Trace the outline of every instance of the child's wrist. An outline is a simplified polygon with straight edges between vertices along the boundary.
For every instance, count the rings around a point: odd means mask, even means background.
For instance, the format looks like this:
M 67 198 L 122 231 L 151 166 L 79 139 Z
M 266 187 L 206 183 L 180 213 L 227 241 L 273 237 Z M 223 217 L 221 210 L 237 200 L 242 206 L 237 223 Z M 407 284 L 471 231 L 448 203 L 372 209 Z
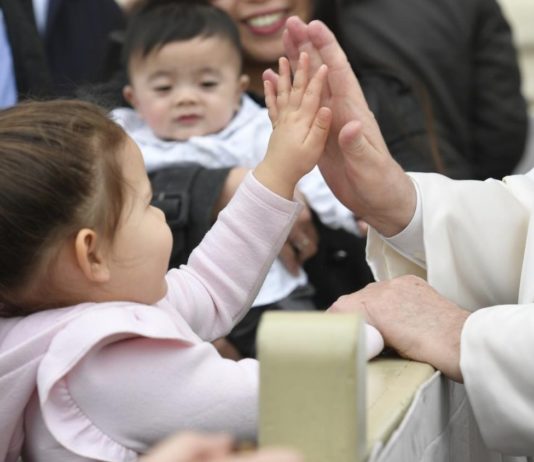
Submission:
M 255 178 L 266 187 L 280 196 L 290 200 L 293 200 L 297 179 L 290 179 L 287 175 L 283 175 L 276 169 L 271 168 L 269 164 L 265 162 L 261 162 L 254 170 L 253 173 Z

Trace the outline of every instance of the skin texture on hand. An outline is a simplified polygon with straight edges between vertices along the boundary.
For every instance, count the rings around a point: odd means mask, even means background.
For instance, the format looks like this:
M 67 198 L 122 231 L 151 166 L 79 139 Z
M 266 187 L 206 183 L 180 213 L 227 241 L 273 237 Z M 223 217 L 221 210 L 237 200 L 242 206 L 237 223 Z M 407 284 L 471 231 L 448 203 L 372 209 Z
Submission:
M 298 181 L 314 168 L 323 152 L 329 131 L 332 114 L 328 108 L 319 106 L 328 68 L 322 64 L 312 75 L 309 70 L 309 59 L 306 53 L 301 53 L 293 80 L 287 58 L 280 58 L 279 67 L 280 76 L 276 88 L 270 85 L 270 81 L 265 83 L 265 99 L 273 129 L 265 157 L 254 170 L 255 177 L 268 188 L 283 197 L 293 199 L 295 188 Z
M 220 434 L 183 433 L 169 438 L 156 446 L 147 454 L 139 458 L 139 462 L 303 462 L 303 458 L 296 452 L 283 449 L 264 449 L 257 451 L 235 452 L 233 439 L 229 436 Z
M 385 344 L 393 348 L 403 357 L 431 364 L 452 379 L 461 382 L 462 378 L 460 367 L 460 347 L 461 331 L 469 313 L 441 295 L 425 281 L 412 275 L 370 284 L 360 291 L 339 298 L 327 311 L 332 313 L 347 312 L 360 312 L 369 323 L 378 329 L 384 338 Z
M 325 91 L 322 95 L 321 104 L 332 109 L 332 123 L 324 154 L 319 162 L 320 170 L 336 196 L 357 216 L 386 236 L 391 236 L 401 231 L 409 222 L 415 210 L 416 195 L 414 186 L 409 178 L 391 156 L 372 113 L 369 109 L 359 84 L 345 55 L 331 31 L 321 21 L 313 21 L 306 26 L 297 16 L 288 19 L 283 39 L 287 54 L 293 67 L 299 53 L 304 51 L 310 56 L 310 66 L 312 71 L 325 63 L 329 69 Z M 274 87 L 280 79 L 271 69 L 263 75 Z
M 318 249 L 319 237 L 312 219 L 312 213 L 304 198 L 297 190 L 295 194 L 295 199 L 300 201 L 304 205 L 287 239 L 280 252 L 279 257 L 282 262 L 291 273 L 296 275 L 304 262 L 315 255 Z

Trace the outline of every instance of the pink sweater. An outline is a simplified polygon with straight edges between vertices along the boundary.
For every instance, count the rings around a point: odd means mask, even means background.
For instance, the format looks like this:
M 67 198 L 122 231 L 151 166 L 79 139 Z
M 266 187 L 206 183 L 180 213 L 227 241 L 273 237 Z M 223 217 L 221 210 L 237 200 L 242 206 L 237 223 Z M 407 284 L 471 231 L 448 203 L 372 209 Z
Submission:
M 16 460 L 21 450 L 25 461 L 77 461 L 93 459 L 109 461 L 135 461 L 139 453 L 170 433 L 182 429 L 231 432 L 241 438 L 254 438 L 256 433 L 258 376 L 256 360 L 229 361 L 221 358 L 209 342 L 226 334 L 247 311 L 297 215 L 299 206 L 270 192 L 249 174 L 232 201 L 191 256 L 187 265 L 168 272 L 168 294 L 153 307 L 127 302 L 86 304 L 42 312 L 24 318 L 0 319 L 0 460 L 10 462 Z

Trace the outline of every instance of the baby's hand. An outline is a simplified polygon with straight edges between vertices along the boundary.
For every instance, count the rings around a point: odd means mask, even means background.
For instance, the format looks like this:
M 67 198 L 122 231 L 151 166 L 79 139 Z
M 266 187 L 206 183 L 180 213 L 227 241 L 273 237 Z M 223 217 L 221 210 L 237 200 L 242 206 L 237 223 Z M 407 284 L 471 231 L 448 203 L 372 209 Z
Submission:
M 279 58 L 279 77 L 276 90 L 270 81 L 265 81 L 265 98 L 273 128 L 265 158 L 256 168 L 254 172 L 257 179 L 270 189 L 286 198 L 292 198 L 296 183 L 315 166 L 324 150 L 332 117 L 330 108 L 320 107 L 320 97 L 326 79 L 327 67 L 323 64 L 311 79 L 309 75 L 309 56 L 305 53 L 301 53 L 297 69 L 292 84 L 289 63 L 286 58 Z

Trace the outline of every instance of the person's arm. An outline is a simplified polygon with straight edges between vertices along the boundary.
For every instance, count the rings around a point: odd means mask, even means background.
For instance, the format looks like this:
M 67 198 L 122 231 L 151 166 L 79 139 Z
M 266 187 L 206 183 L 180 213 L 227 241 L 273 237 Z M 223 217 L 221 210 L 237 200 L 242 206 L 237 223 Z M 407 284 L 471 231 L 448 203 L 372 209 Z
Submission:
M 169 267 L 174 268 L 186 263 L 193 249 L 198 246 L 203 237 L 212 226 L 219 212 L 225 207 L 243 179 L 248 170 L 242 167 L 214 169 L 208 169 L 196 164 L 185 163 L 152 172 L 149 176 L 154 194 L 153 204 L 165 212 L 167 221 L 173 234 L 173 247 L 170 260 Z
M 228 205 L 219 215 L 213 227 L 208 231 L 199 245 L 191 254 L 186 265 L 170 271 L 167 277 L 169 290 L 166 298 L 161 302 L 176 308 L 195 332 L 204 340 L 213 340 L 228 333 L 233 326 L 245 313 L 252 303 L 272 262 L 277 255 L 299 211 L 299 204 L 275 195 L 258 181 L 252 173 L 249 173 Z

